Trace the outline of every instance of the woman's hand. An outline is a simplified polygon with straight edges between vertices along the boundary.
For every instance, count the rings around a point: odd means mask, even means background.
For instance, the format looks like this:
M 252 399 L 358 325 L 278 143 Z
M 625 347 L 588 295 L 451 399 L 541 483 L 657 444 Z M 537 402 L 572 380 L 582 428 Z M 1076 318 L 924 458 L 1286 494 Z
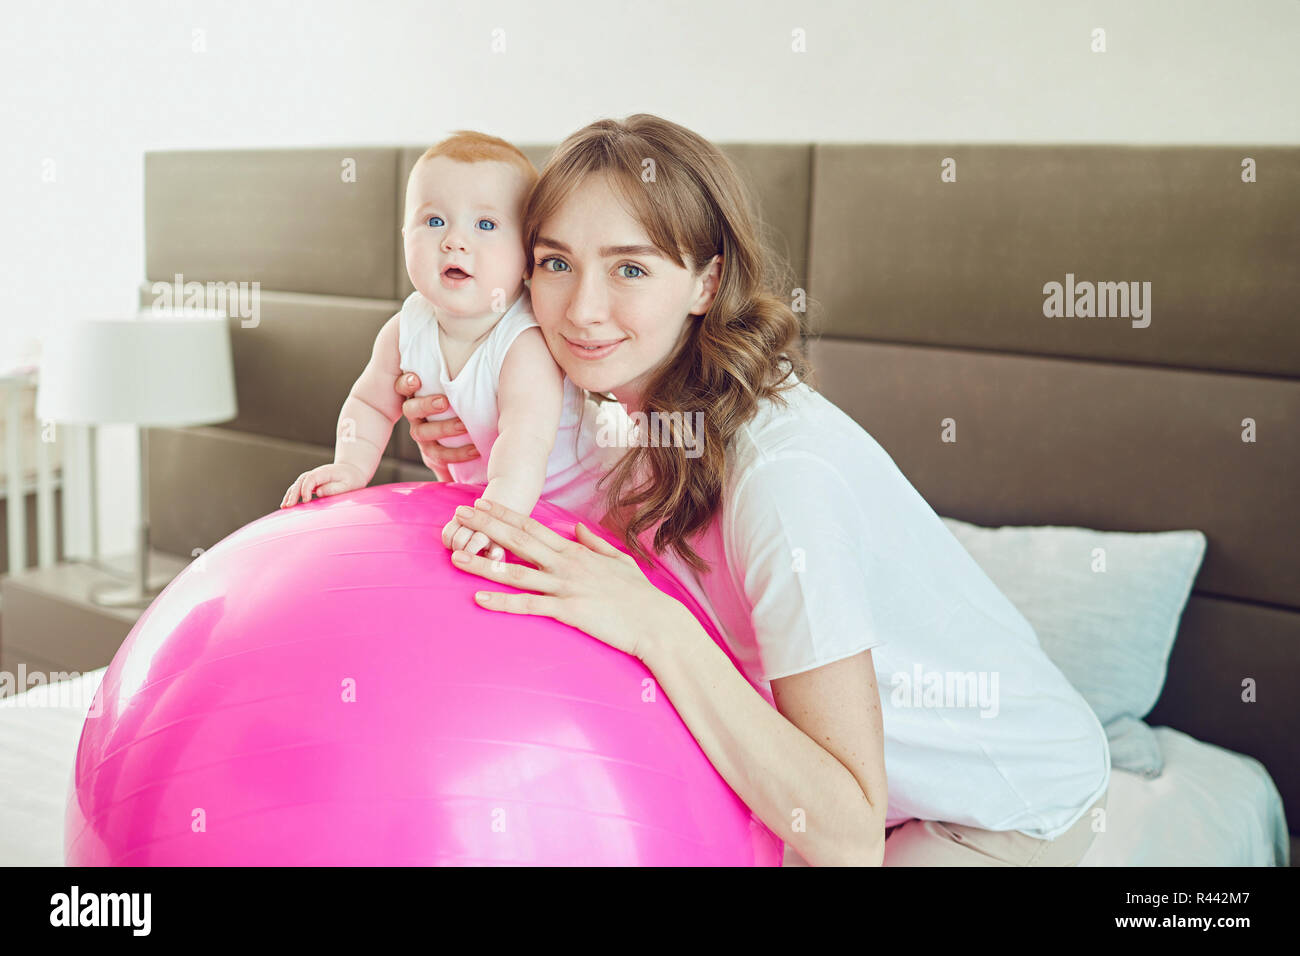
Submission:
M 491 610 L 552 617 L 579 629 L 609 645 L 645 661 L 655 640 L 690 622 L 699 625 L 684 605 L 653 586 L 635 560 L 578 522 L 576 527 L 577 541 L 568 540 L 536 520 L 481 498 L 474 508 L 458 507 L 455 515 L 464 527 L 480 531 L 535 567 L 500 562 L 454 550 L 452 560 L 457 567 L 499 583 L 535 593 L 478 592 L 478 605 Z
M 324 497 L 362 488 L 366 486 L 367 478 L 356 465 L 335 463 L 320 466 L 300 475 L 286 492 L 282 501 L 281 509 L 310 501 L 314 490 L 317 497 Z
M 463 462 L 479 457 L 479 451 L 471 444 L 448 448 L 437 441 L 442 437 L 466 433 L 466 429 L 458 418 L 429 422 L 425 421 L 426 416 L 449 408 L 445 395 L 428 395 L 412 398 L 422 385 L 416 373 L 401 373 L 395 383 L 395 390 L 403 397 L 402 414 L 410 423 L 410 436 L 419 448 L 424 464 L 432 470 L 441 481 L 451 481 L 451 475 L 446 465 L 452 462 Z

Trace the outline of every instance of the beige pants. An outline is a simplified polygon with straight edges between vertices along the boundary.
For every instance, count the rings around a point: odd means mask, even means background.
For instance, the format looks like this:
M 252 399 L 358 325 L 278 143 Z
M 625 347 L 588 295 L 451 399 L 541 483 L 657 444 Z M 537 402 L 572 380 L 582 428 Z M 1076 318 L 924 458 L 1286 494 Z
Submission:
M 887 831 L 883 866 L 1076 866 L 1095 838 L 1093 809 L 1105 807 L 1107 794 L 1103 794 L 1070 829 L 1053 840 L 1041 840 L 1016 831 L 991 831 L 961 824 L 924 820 L 910 820 Z

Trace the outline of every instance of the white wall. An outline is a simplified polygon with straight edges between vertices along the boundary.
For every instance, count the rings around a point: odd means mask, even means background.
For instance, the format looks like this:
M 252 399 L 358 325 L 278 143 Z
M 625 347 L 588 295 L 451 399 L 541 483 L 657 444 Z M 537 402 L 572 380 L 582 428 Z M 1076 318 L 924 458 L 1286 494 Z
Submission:
M 1299 142 L 1300 4 L 1293 0 L 1172 0 L 1054 3 L 1008 0 L 973 2 L 817 2 L 813 0 L 478 2 L 249 0 L 218 2 L 5 0 L 6 53 L 0 60 L 0 165 L 4 215 L 0 220 L 0 368 L 28 352 L 51 316 L 135 309 L 136 285 L 143 279 L 142 154 L 149 149 L 429 143 L 451 128 L 474 127 L 520 141 L 553 141 L 596 117 L 653 111 L 723 141 L 989 141 L 1292 144 Z M 136 472 L 132 429 L 106 429 L 101 443 L 103 540 L 109 552 L 132 548 Z M 1092 30 L 1105 29 L 1106 52 L 1091 52 Z M 806 53 L 792 52 L 792 30 L 806 30 Z M 505 51 L 492 52 L 495 29 L 504 31 Z

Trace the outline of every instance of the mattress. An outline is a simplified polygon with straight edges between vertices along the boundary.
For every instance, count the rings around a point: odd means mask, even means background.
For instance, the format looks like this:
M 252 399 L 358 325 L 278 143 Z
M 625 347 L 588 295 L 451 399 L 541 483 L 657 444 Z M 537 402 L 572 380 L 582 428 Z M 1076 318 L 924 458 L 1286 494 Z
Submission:
M 1120 770 L 1112 771 L 1105 830 L 1099 833 L 1080 866 L 1289 866 L 1289 839 L 1281 797 L 1270 776 L 1257 760 L 1201 741 L 1168 726 L 1154 729 L 1165 754 L 1165 773 L 1153 780 Z M 0 866 L 57 866 L 63 863 L 62 835 L 65 802 L 82 725 L 106 667 L 64 681 L 39 687 L 0 701 Z

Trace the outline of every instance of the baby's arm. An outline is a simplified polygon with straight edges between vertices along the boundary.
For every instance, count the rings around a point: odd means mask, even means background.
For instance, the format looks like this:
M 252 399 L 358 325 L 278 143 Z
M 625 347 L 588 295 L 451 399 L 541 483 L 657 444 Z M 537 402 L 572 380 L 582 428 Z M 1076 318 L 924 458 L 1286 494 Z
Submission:
M 313 495 L 324 497 L 364 488 L 374 475 L 390 436 L 392 427 L 401 412 L 401 397 L 392 386 L 399 373 L 398 316 L 394 316 L 381 329 L 375 341 L 370 360 L 352 388 L 342 408 L 336 430 L 335 462 L 303 472 L 286 491 L 280 507 L 285 508 L 310 501 Z
M 563 373 L 549 351 L 539 328 L 531 327 L 517 335 L 503 362 L 498 389 L 498 434 L 489 456 L 488 481 L 482 497 L 529 516 L 543 491 L 548 460 L 556 438 L 562 411 L 563 393 Z M 482 533 L 472 536 L 453 519 L 444 530 L 443 542 L 476 555 L 488 542 Z
M 363 477 L 363 487 L 373 478 L 391 436 L 393 426 L 401 414 L 402 399 L 392 385 L 401 372 L 398 340 L 400 315 L 394 315 L 380 330 L 375 340 L 370 359 L 353 386 L 340 414 L 336 432 L 335 464 L 355 466 Z
M 548 460 L 556 439 L 562 410 L 563 373 L 549 351 L 539 327 L 530 327 L 517 336 L 503 362 L 498 389 L 498 436 L 490 452 L 487 484 L 484 497 L 526 515 L 531 513 L 541 494 L 544 485 Z

